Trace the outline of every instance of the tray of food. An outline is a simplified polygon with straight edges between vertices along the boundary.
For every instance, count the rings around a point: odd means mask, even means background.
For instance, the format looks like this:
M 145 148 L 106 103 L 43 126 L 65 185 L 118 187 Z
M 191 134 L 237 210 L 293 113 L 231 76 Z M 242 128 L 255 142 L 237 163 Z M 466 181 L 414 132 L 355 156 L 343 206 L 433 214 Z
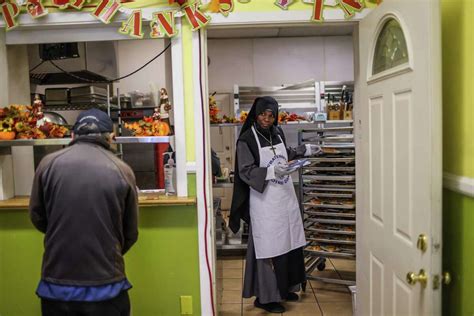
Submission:
M 352 252 L 344 251 L 344 248 L 338 246 L 332 245 L 323 246 L 319 245 L 310 245 L 303 249 L 307 252 L 311 253 L 312 255 L 316 255 L 324 257 L 332 257 L 351 258 L 355 258 L 355 251 Z
M 350 210 L 351 209 L 355 209 L 355 204 L 349 202 L 351 202 L 350 200 L 348 203 L 340 204 L 341 203 L 335 204 L 323 202 L 319 204 L 311 203 L 313 202 L 307 203 L 303 203 L 303 205 L 309 207 L 304 209 L 310 209 L 314 208 L 318 209 L 320 208 L 339 209 L 346 209 Z
M 331 192 L 318 192 L 308 191 L 304 193 L 304 194 L 309 197 L 326 198 L 353 198 L 355 194 L 351 193 L 347 193 Z
M 355 176 L 353 175 L 306 175 L 302 174 L 303 178 L 312 181 L 335 181 L 346 182 L 355 181 Z
M 355 186 L 351 187 L 348 187 L 348 185 L 329 185 L 329 187 L 325 185 L 312 185 L 309 181 L 308 183 L 304 183 L 303 189 L 305 193 L 330 193 L 328 194 L 334 193 L 338 193 L 342 192 L 354 194 L 356 190 L 355 191 Z M 333 187 L 336 186 L 335 188 Z
M 319 225 L 315 227 L 313 226 L 306 227 L 307 230 L 311 232 L 326 234 L 347 235 L 355 236 L 357 234 L 352 226 L 348 226 L 344 227 L 338 226 L 335 228 L 331 227 L 331 225 L 323 226 L 325 225 Z
M 305 172 L 311 172 L 309 171 L 320 172 L 344 172 L 348 173 L 351 172 L 355 172 L 355 166 L 348 167 L 344 166 L 340 166 L 331 165 L 327 166 L 307 167 L 303 168 Z
M 304 186 L 309 189 L 313 189 L 317 188 L 320 190 L 326 189 L 327 190 L 335 190 L 340 191 L 343 189 L 354 191 L 355 191 L 355 183 L 353 184 L 344 184 L 336 183 L 338 184 L 330 183 L 331 184 L 325 183 L 315 183 L 310 180 L 311 179 L 306 179 L 303 183 Z
M 332 224 L 351 225 L 355 225 L 357 221 L 353 220 L 345 220 L 327 219 L 315 218 L 310 217 L 305 219 L 305 220 L 310 221 L 315 223 L 328 224 Z
M 331 132 L 350 131 L 350 133 L 353 129 L 353 126 L 342 126 L 338 127 L 324 127 L 312 129 L 303 129 L 302 132 L 307 133 L 312 133 Z
M 351 142 L 355 139 L 354 138 L 353 134 L 337 134 L 331 135 L 329 134 L 317 135 L 313 137 L 308 137 L 302 140 L 305 142 L 310 143 L 318 142 L 316 143 L 323 142 Z
M 355 213 L 351 213 L 335 212 L 320 212 L 308 210 L 304 210 L 305 214 L 316 216 L 331 217 L 344 218 L 348 218 L 355 219 L 356 215 Z
M 356 245 L 356 244 L 355 240 L 337 239 L 327 239 L 309 236 L 306 237 L 307 240 L 316 242 L 324 244 L 328 244 L 345 245 Z
M 316 158 L 308 158 L 309 161 L 316 164 L 319 163 L 354 163 L 355 161 L 355 157 L 320 157 Z

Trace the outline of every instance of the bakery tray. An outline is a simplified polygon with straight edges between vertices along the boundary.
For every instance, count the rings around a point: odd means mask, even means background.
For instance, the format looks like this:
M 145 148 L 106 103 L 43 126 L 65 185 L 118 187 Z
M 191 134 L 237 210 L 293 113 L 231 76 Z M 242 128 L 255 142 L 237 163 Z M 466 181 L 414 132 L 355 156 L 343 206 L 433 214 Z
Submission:
M 319 204 L 307 203 L 303 203 L 304 206 L 308 206 L 312 208 L 323 208 L 342 209 L 355 209 L 355 204 L 329 204 L 325 203 Z
M 306 229 L 311 232 L 322 233 L 326 234 L 345 235 L 356 235 L 356 233 L 355 231 L 351 231 L 337 230 L 323 229 L 311 227 L 307 227 Z
M 304 195 L 309 197 L 326 198 L 352 198 L 355 196 L 351 193 L 348 194 L 344 193 L 330 193 L 312 192 L 305 192 Z
M 311 180 L 326 181 L 345 181 L 343 182 L 355 181 L 355 176 L 353 175 L 305 175 L 303 174 L 302 176 L 307 179 Z
M 334 166 L 314 167 L 310 167 L 312 166 L 308 167 L 303 167 L 303 170 L 306 171 L 326 172 L 355 172 L 355 167 L 350 167 Z
M 311 129 L 304 129 L 300 132 L 307 133 L 318 133 L 325 132 L 344 131 L 351 131 L 353 130 L 353 126 L 343 126 L 339 127 L 326 127 Z
M 321 191 L 325 192 L 327 191 L 342 192 L 346 192 L 355 193 L 355 186 L 351 185 L 309 185 L 305 184 L 303 188 L 304 191 Z
M 355 219 L 356 215 L 353 213 L 346 213 L 328 212 L 320 212 L 308 211 L 304 211 L 305 214 L 317 216 L 334 217 L 348 219 Z
M 339 244 L 352 245 L 356 245 L 356 241 L 352 241 L 336 239 L 327 239 L 310 237 L 306 237 L 307 240 L 314 241 L 319 243 L 332 244 Z
M 327 135 L 320 135 L 303 139 L 302 141 L 307 142 L 333 142 L 331 141 L 338 142 L 348 142 L 353 141 L 355 135 L 351 134 L 345 134 L 329 135 L 325 134 Z
M 323 150 L 323 153 L 325 148 L 338 149 L 353 149 L 355 148 L 355 144 L 353 143 L 341 143 L 339 144 L 330 144 L 332 145 L 327 144 L 320 146 Z
M 356 225 L 356 221 L 354 220 L 340 220 L 330 219 L 312 218 L 308 218 L 305 220 L 317 223 L 326 224 L 333 224 L 352 225 Z
M 317 158 L 308 158 L 309 161 L 313 163 L 321 163 L 325 162 L 332 163 L 351 163 L 355 162 L 355 157 L 321 157 Z
M 355 258 L 355 254 L 353 254 L 337 252 L 317 251 L 308 249 L 305 248 L 304 251 L 309 254 L 324 257 L 344 258 Z

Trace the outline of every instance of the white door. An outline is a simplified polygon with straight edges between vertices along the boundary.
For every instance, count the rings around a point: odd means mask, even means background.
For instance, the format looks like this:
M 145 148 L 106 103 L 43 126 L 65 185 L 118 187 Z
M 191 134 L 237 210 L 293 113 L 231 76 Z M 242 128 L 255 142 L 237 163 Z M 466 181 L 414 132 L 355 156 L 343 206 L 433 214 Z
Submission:
M 440 5 L 438 0 L 384 0 L 381 5 L 359 23 L 358 34 L 359 68 L 356 73 L 358 94 L 356 119 L 357 149 L 357 315 L 441 315 L 441 289 L 433 282 L 441 268 L 441 101 L 441 58 Z M 427 248 L 424 252 L 416 245 L 420 234 L 427 235 Z M 426 270 L 427 280 L 426 285 L 417 277 L 421 269 Z M 411 285 L 406 276 L 409 272 L 414 272 Z

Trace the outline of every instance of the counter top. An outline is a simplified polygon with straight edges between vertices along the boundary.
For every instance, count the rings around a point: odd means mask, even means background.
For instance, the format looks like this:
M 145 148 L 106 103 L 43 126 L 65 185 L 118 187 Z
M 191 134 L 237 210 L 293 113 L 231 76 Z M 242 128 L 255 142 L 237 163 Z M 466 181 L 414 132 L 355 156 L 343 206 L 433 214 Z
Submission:
M 182 197 L 159 195 L 154 196 L 139 196 L 139 206 L 142 207 L 165 206 L 196 205 L 196 197 Z M 28 209 L 29 203 L 29 196 L 19 196 L 6 200 L 0 200 L 0 210 L 4 209 Z

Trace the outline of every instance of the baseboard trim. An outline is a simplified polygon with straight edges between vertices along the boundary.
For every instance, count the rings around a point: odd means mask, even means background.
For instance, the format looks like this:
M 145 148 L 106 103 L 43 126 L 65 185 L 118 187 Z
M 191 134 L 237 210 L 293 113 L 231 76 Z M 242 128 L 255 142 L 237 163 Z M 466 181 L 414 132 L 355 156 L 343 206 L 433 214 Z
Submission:
M 457 192 L 470 197 L 474 197 L 474 178 L 465 177 L 445 172 L 443 175 L 443 187 L 452 191 Z

